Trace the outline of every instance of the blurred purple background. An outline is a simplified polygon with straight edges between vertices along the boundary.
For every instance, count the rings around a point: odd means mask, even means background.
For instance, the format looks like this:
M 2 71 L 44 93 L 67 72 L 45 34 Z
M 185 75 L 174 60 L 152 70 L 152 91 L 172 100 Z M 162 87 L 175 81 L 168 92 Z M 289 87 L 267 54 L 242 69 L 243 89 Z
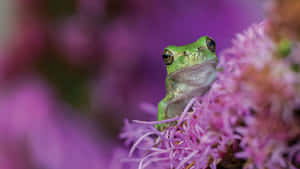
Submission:
M 164 66 L 161 60 L 161 53 L 166 45 L 182 45 L 195 41 L 199 36 L 208 35 L 214 38 L 217 44 L 217 53 L 230 46 L 233 35 L 253 24 L 263 20 L 263 4 L 257 1 L 223 0 L 192 0 L 188 2 L 180 0 L 154 0 L 150 1 L 128 0 L 67 0 L 63 1 L 55 0 L 2 0 L 0 4 L 0 111 L 1 115 L 0 124 L 0 168 L 11 169 L 47 169 L 63 169 L 102 168 L 111 158 L 111 150 L 117 146 L 122 146 L 122 142 L 118 138 L 118 134 L 123 123 L 124 118 L 146 120 L 154 120 L 140 109 L 140 103 L 149 103 L 155 105 L 164 96 L 164 81 L 165 75 Z

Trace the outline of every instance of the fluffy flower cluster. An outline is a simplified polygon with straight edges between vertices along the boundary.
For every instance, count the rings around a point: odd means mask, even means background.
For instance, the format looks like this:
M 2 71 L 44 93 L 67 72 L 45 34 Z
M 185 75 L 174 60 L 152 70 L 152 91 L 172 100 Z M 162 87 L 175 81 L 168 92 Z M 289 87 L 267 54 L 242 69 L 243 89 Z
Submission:
M 279 53 L 277 44 L 266 35 L 267 23 L 253 26 L 234 40 L 233 47 L 223 52 L 219 59 L 217 79 L 207 94 L 199 99 L 193 98 L 180 116 L 160 122 L 150 122 L 136 121 L 132 124 L 127 123 L 120 137 L 126 139 L 128 145 L 133 142 L 127 162 L 138 163 L 138 169 L 149 168 L 200 169 L 209 167 L 213 169 L 218 168 L 249 168 L 265 169 L 294 168 L 299 167 L 300 145 L 299 134 L 300 136 L 299 113 L 300 99 L 299 84 L 300 74 L 293 67 L 296 63 L 292 63 L 290 58 L 300 57 L 294 52 L 284 57 L 278 57 Z M 152 124 L 167 122 L 176 121 L 176 125 L 168 128 L 161 132 L 157 131 Z M 292 51 L 297 51 L 297 45 L 291 47 Z

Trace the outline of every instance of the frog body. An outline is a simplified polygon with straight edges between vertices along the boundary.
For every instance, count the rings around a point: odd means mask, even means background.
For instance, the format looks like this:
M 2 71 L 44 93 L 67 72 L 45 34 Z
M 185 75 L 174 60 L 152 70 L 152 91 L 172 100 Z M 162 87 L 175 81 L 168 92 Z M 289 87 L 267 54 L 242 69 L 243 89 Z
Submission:
M 216 75 L 217 58 L 215 52 L 215 42 L 210 38 L 206 36 L 201 37 L 195 42 L 182 46 L 169 46 L 164 49 L 163 56 L 163 60 L 166 66 L 167 76 L 165 80 L 165 84 L 166 94 L 164 98 L 158 103 L 157 112 L 157 120 L 163 120 L 171 118 L 181 114 L 190 99 L 196 96 L 202 96 L 208 90 L 215 79 Z M 157 129 L 161 130 L 169 126 L 171 124 L 160 124 L 155 126 Z

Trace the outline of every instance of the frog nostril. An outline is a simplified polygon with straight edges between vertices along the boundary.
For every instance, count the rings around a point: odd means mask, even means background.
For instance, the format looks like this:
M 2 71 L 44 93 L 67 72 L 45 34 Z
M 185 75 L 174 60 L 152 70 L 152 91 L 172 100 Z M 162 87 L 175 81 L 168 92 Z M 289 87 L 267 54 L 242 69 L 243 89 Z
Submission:
M 184 56 L 188 56 L 188 54 L 185 50 L 183 53 Z
M 198 52 L 199 52 L 205 49 L 205 47 L 199 47 L 197 48 Z

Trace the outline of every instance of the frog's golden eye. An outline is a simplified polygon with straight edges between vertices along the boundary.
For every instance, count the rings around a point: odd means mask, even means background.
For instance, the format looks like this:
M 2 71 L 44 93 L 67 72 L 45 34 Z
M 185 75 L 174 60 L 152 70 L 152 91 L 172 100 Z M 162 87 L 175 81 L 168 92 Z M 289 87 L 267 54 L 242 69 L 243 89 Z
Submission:
M 163 61 L 165 65 L 169 65 L 173 63 L 174 57 L 174 56 L 172 52 L 168 50 L 164 50 L 163 55 L 162 54 Z
M 207 37 L 206 42 L 207 47 L 211 52 L 215 52 L 216 46 L 215 42 L 210 38 Z

